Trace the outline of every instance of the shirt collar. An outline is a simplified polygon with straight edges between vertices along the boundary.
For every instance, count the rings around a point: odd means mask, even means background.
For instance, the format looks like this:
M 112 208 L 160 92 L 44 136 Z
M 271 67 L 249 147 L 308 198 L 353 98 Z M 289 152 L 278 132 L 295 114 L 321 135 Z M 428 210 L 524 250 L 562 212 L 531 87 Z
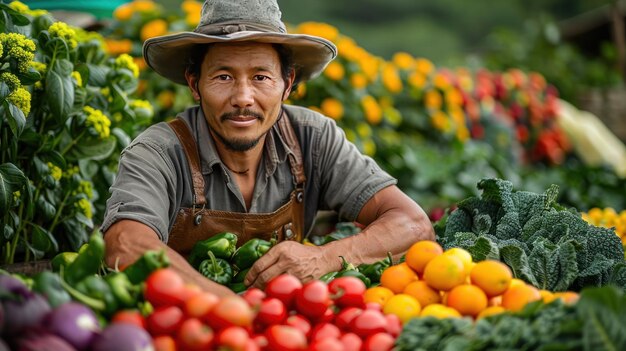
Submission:
M 182 114 L 190 125 L 197 141 L 202 172 L 205 175 L 211 174 L 216 164 L 223 164 L 215 147 L 215 143 L 209 132 L 209 128 L 203 113 L 199 106 L 194 106 L 185 110 Z M 266 176 L 271 176 L 275 171 L 278 165 L 287 161 L 288 155 L 293 152 L 285 142 L 283 137 L 279 132 L 279 127 L 275 124 L 270 130 L 265 140 L 264 155 L 265 168 Z M 288 118 L 285 112 L 280 112 L 284 115 L 280 118 Z

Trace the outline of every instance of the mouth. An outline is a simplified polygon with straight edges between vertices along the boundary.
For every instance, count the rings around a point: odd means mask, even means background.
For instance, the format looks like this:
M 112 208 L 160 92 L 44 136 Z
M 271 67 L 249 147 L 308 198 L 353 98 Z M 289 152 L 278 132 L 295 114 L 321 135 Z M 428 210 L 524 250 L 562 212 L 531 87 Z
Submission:
M 261 115 L 251 111 L 237 111 L 233 113 L 225 113 L 221 118 L 222 122 L 227 123 L 235 127 L 248 127 L 254 124 L 258 121 L 262 121 L 263 119 Z

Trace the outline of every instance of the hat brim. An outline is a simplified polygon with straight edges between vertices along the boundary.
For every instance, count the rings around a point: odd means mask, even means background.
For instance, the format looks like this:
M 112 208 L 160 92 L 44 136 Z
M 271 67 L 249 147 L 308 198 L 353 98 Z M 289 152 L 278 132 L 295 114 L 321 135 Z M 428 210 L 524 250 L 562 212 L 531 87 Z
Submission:
M 336 57 L 337 50 L 334 44 L 324 38 L 301 34 L 294 34 L 272 33 L 256 31 L 242 31 L 220 36 L 215 36 L 192 32 L 185 32 L 151 38 L 145 41 L 143 47 L 144 59 L 149 66 L 162 76 L 178 84 L 186 85 L 185 70 L 194 47 L 201 44 L 251 41 L 255 42 L 285 45 L 291 49 L 299 80 L 307 80 L 319 75 L 330 61 Z

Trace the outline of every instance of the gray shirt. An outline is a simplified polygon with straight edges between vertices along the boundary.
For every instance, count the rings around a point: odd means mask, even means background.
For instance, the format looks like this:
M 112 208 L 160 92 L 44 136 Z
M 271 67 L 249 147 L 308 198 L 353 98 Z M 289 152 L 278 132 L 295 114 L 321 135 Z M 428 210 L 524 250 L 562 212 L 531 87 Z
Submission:
M 103 232 L 120 219 L 136 220 L 149 226 L 166 242 L 179 208 L 193 206 L 193 187 L 190 171 L 184 151 L 172 129 L 166 123 L 162 122 L 149 127 L 121 152 L 118 174 L 111 188 L 103 223 L 101 228 Z M 356 147 L 346 139 L 343 132 L 333 120 L 311 110 L 296 106 L 284 105 L 301 147 L 306 178 L 305 191 L 305 233 L 309 232 L 313 225 L 317 210 L 335 210 L 342 220 L 354 221 L 364 204 L 377 192 L 383 188 L 397 183 L 395 179 L 385 172 L 369 157 L 362 155 Z M 205 182 L 206 207 L 210 209 L 235 212 L 246 212 L 245 203 L 237 184 L 220 160 L 203 114 L 198 105 L 185 110 L 181 115 L 192 128 L 192 132 L 199 146 L 200 163 Z M 249 213 L 271 213 L 286 203 L 294 186 L 288 158 L 290 150 L 274 126 L 267 135 Z

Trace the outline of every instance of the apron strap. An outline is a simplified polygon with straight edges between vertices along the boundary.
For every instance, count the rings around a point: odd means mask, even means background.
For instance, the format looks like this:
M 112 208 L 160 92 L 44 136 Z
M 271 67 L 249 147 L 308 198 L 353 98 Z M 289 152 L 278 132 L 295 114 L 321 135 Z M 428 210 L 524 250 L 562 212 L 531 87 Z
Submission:
M 182 146 L 187 158 L 189 164 L 192 177 L 194 192 L 194 206 L 201 207 L 207 202 L 204 193 L 205 185 L 200 166 L 200 160 L 196 143 L 190 128 L 182 117 L 178 117 L 168 123 L 177 136 Z

